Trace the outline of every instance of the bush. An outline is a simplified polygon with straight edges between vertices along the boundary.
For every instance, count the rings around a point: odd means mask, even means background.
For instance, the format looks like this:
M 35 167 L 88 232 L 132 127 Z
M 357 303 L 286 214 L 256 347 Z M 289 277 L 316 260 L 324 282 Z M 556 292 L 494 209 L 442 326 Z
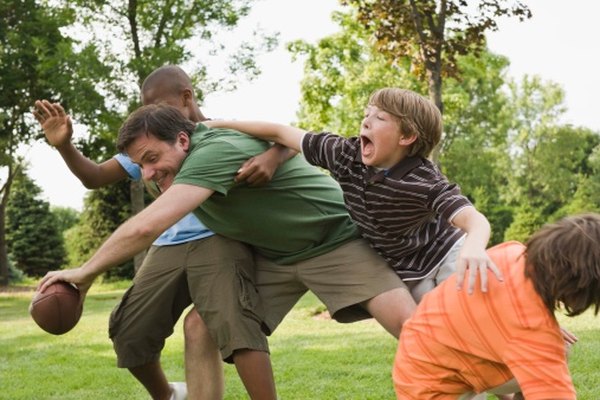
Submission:
M 14 264 L 10 258 L 9 257 L 8 264 L 8 272 L 9 284 L 13 284 L 22 282 L 24 280 L 25 276 L 24 272 L 14 266 Z

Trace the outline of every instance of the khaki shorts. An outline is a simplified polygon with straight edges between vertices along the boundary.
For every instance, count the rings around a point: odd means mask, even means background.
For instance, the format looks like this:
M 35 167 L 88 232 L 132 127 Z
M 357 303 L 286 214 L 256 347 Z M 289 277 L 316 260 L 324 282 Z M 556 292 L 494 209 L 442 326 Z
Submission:
M 393 289 L 406 286 L 382 258 L 362 238 L 343 245 L 326 254 L 289 265 L 278 265 L 256 254 L 257 287 L 262 299 L 266 317 L 265 321 L 269 329 L 269 333 L 273 332 L 286 315 L 306 291 L 310 290 L 325 304 L 333 318 L 339 322 L 352 322 L 372 317 L 360 304 L 378 295 Z
M 224 360 L 230 361 L 234 349 L 247 349 L 268 351 L 267 339 L 262 331 L 263 310 L 254 282 L 254 261 L 251 251 L 243 244 L 214 234 L 210 237 L 182 244 L 169 246 L 153 246 L 148 253 L 130 288 L 125 293 L 120 303 L 112 312 L 109 324 L 109 335 L 113 341 L 118 360 L 118 366 L 130 368 L 158 360 L 166 338 L 173 333 L 173 327 L 186 307 L 193 303 L 220 349 Z

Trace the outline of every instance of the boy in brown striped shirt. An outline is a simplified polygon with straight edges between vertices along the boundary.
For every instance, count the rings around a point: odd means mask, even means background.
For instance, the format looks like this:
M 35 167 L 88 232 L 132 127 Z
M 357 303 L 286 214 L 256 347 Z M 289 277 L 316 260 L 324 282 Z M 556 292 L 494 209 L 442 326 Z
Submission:
M 309 162 L 329 170 L 342 187 L 347 209 L 363 235 L 371 245 L 390 265 L 409 287 L 416 301 L 455 271 L 457 272 L 457 289 L 462 288 L 468 270 L 468 291 L 472 294 L 478 274 L 482 291 L 487 291 L 487 268 L 491 269 L 500 281 L 502 275 L 485 251 L 490 234 L 490 227 L 487 220 L 460 191 L 457 185 L 451 184 L 428 157 L 441 138 L 442 128 L 441 113 L 431 101 L 412 91 L 395 88 L 384 88 L 373 93 L 368 104 L 358 137 L 346 138 L 329 133 L 317 134 L 293 127 L 265 122 L 211 121 L 206 125 L 235 129 L 266 140 L 270 140 L 302 152 Z

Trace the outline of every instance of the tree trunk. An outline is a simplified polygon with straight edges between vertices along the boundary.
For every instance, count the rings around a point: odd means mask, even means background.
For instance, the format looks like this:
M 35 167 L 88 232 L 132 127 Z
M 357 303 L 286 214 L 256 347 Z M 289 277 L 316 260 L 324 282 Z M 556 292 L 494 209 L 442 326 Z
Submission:
M 5 211 L 6 209 L 4 200 L 0 204 L 0 286 L 8 286 L 9 282 L 9 272 L 7 247 L 5 229 Z
M 437 68 L 428 69 L 428 83 L 429 97 L 432 102 L 436 105 L 442 114 L 444 112 L 443 108 L 442 93 L 442 86 L 441 67 Z M 433 150 L 431 156 L 432 161 L 437 165 L 439 165 L 440 150 L 441 146 L 439 142 Z
M 2 197 L 0 200 L 0 286 L 8 286 L 9 282 L 9 264 L 6 237 L 6 209 L 15 173 L 12 163 L 8 165 L 8 172 L 4 186 L 0 191 Z
M 142 181 L 132 181 L 130 185 L 130 195 L 131 199 L 132 215 L 134 215 L 143 210 L 144 206 L 144 186 Z M 142 264 L 146 254 L 146 251 L 142 251 L 134 256 L 134 270 L 136 273 Z

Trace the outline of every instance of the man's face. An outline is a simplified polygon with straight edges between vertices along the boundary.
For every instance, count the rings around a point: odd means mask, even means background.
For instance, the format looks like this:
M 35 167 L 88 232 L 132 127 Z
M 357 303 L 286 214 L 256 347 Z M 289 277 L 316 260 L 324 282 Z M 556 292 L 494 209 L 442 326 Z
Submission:
M 142 171 L 143 180 L 154 181 L 162 193 L 173 184 L 174 179 L 187 155 L 190 143 L 188 135 L 182 132 L 177 135 L 176 143 L 171 144 L 165 141 L 160 140 L 152 135 L 141 135 L 130 144 L 127 148 L 127 153 L 133 162 L 139 165 Z

